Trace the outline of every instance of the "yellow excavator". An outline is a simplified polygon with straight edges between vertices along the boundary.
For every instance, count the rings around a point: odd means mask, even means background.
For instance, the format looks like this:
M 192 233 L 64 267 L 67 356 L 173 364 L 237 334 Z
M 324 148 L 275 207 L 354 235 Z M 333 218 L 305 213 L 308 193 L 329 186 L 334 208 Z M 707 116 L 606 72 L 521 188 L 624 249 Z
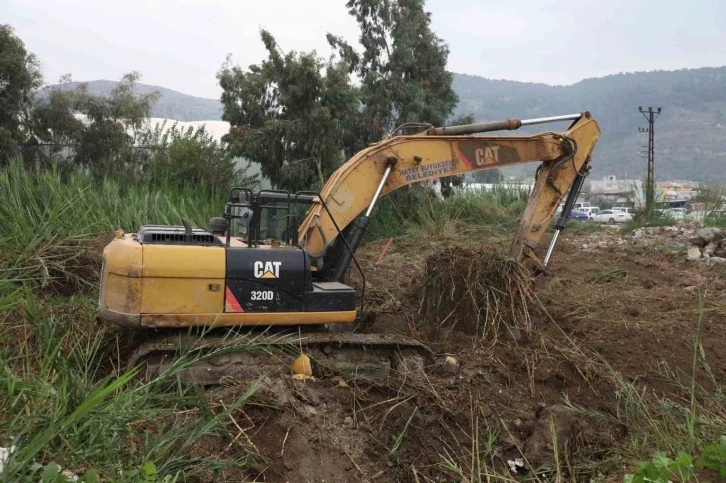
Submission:
M 294 364 L 294 371 L 304 376 L 328 371 L 354 373 L 382 379 L 402 361 L 424 366 L 433 354 L 417 340 L 394 334 L 367 334 L 330 329 L 337 324 L 351 324 L 362 311 L 366 278 L 355 257 L 378 198 L 406 185 L 475 171 L 540 161 L 533 188 L 511 248 L 516 259 L 535 268 L 545 268 L 590 168 L 592 151 L 601 131 L 589 112 L 577 114 L 526 120 L 513 119 L 448 127 L 408 124 L 399 127 L 387 139 L 363 149 L 333 173 L 320 193 L 232 188 L 223 216 L 211 219 L 209 230 L 193 228 L 185 219 L 180 226 L 143 225 L 136 233 L 119 232 L 104 250 L 99 309 L 101 316 L 108 322 L 149 332 L 149 336 L 130 357 L 129 364 L 144 363 L 148 377 L 169 368 L 179 350 L 183 334 L 198 326 L 205 329 L 200 345 L 217 355 L 198 361 L 183 372 L 188 381 L 212 385 L 222 378 L 275 365 L 278 351 L 229 350 L 232 338 L 207 329 L 211 327 L 245 328 L 244 332 L 237 330 L 233 343 L 240 347 L 239 337 L 246 337 L 253 347 L 294 344 L 313 363 Z M 572 123 L 564 132 L 544 132 L 527 136 L 483 136 L 479 134 L 563 121 Z M 568 191 L 567 198 L 546 256 L 541 261 L 533 252 Z M 344 279 L 353 266 L 360 271 L 363 289 L 361 298 Z

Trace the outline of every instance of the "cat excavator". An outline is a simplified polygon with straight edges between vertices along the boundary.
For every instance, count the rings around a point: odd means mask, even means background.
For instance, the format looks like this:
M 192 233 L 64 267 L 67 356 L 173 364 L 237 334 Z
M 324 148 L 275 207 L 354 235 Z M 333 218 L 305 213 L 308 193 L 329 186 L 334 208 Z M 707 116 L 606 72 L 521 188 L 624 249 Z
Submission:
M 306 377 L 339 372 L 383 379 L 400 365 L 422 367 L 437 360 L 424 344 L 407 336 L 334 330 L 344 324 L 349 328 L 364 311 L 365 275 L 355 255 L 379 199 L 403 186 L 476 171 L 532 162 L 540 162 L 522 220 L 511 246 L 513 257 L 536 271 L 545 268 L 590 167 L 592 153 L 601 130 L 589 112 L 577 114 L 526 120 L 514 119 L 446 127 L 407 123 L 393 131 L 389 137 L 358 152 L 330 176 L 320 193 L 232 188 L 222 216 L 211 219 L 209 229 L 193 228 L 185 219 L 180 226 L 144 225 L 133 234 L 119 230 L 104 250 L 99 303 L 100 314 L 107 322 L 144 331 L 144 339 L 128 360 L 129 366 L 143 365 L 147 377 L 153 377 L 172 367 L 182 348 L 191 345 L 207 354 L 186 367 L 180 376 L 188 383 L 217 384 L 225 377 L 279 368 L 289 351 L 271 349 L 293 347 L 291 358 L 294 376 Z M 569 120 L 569 127 L 561 132 L 548 131 L 526 136 L 496 136 L 480 134 Z M 534 252 L 565 196 L 566 200 L 544 259 L 540 259 Z M 345 281 L 352 269 L 359 271 L 360 294 Z

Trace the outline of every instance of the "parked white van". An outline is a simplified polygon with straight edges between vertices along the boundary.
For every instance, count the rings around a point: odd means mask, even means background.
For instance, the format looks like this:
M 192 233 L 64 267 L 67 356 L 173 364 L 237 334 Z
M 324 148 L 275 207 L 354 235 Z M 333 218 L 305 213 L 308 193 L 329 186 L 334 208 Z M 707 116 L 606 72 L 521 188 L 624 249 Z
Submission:
M 581 211 L 587 214 L 589 218 L 593 218 L 591 217 L 601 211 L 599 207 L 592 206 L 588 206 L 590 207 L 585 207 L 579 208 L 579 211 Z
M 633 213 L 633 208 L 621 206 L 619 207 L 613 207 L 612 210 L 615 211 L 619 211 L 627 213 L 632 215 Z

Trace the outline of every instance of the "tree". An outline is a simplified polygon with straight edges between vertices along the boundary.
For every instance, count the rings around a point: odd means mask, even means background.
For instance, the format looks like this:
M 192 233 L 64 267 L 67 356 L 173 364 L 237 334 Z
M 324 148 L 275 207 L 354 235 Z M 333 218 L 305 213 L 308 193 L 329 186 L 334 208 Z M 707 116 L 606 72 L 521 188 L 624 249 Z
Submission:
M 315 186 L 321 187 L 325 180 L 343 162 L 343 147 L 349 143 L 354 131 L 359 103 L 357 90 L 350 84 L 347 65 L 343 62 L 323 61 L 314 53 L 282 52 L 271 33 L 261 30 L 261 38 L 268 53 L 267 59 L 245 71 L 238 66 L 233 66 L 229 57 L 217 75 L 222 90 L 223 119 L 232 125 L 230 132 L 224 139 L 230 146 L 232 153 L 260 164 L 262 173 L 277 187 L 291 191 L 305 190 Z
M 361 83 L 362 118 L 352 145 L 346 147 L 349 155 L 372 143 L 380 140 L 395 127 L 404 123 L 428 123 L 438 126 L 442 125 L 452 112 L 459 99 L 452 88 L 453 74 L 445 69 L 449 51 L 447 45 L 430 30 L 431 14 L 424 10 L 425 0 L 349 0 L 347 4 L 350 14 L 356 18 L 361 34 L 359 40 L 364 49 L 360 54 L 340 37 L 328 34 L 328 41 L 349 66 L 350 72 L 356 74 Z
M 190 126 L 186 129 L 179 128 L 176 122 L 167 129 L 166 121 L 140 133 L 140 144 L 149 150 L 149 155 L 143 166 L 143 175 L 148 179 L 161 183 L 202 185 L 215 189 L 227 190 L 234 185 L 249 186 L 257 182 L 256 177 L 247 175 L 247 167 L 239 167 L 231 153 L 216 141 L 203 125 L 195 129 Z
M 71 148 L 74 164 L 85 167 L 95 174 L 102 175 L 137 171 L 139 162 L 135 145 L 140 131 L 145 128 L 152 103 L 159 97 L 159 93 L 137 94 L 133 90 L 140 76 L 136 71 L 123 76 L 121 80 L 108 97 L 97 96 L 89 93 L 86 84 L 82 84 L 76 89 L 64 88 L 63 84 L 52 90 L 46 99 L 35 106 L 32 115 L 34 130 L 40 138 L 50 143 L 66 145 Z
M 19 151 L 19 147 L 26 141 L 28 134 L 23 121 L 26 117 L 33 96 L 33 92 L 42 85 L 42 76 L 39 62 L 33 53 L 28 53 L 23 42 L 14 33 L 13 29 L 8 25 L 0 25 L 0 161 Z

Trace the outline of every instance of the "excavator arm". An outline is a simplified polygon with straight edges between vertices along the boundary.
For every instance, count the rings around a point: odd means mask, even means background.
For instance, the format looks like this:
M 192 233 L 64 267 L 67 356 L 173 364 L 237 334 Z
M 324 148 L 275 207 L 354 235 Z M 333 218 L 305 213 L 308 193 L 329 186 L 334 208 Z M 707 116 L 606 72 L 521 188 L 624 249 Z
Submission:
M 312 257 L 323 257 L 335 243 L 339 233 L 356 220 L 367 220 L 360 226 L 364 232 L 370 210 L 378 198 L 408 184 L 487 169 L 504 167 L 529 162 L 541 162 L 532 191 L 519 228 L 512 245 L 513 254 L 520 262 L 528 258 L 540 264 L 533 252 L 567 191 L 571 188 L 579 173 L 584 173 L 591 158 L 592 151 L 600 133 L 598 125 L 588 111 L 580 115 L 565 116 L 527 121 L 512 119 L 506 121 L 440 128 L 431 128 L 414 135 L 394 136 L 371 146 L 358 153 L 337 170 L 329 179 L 320 194 L 325 204 L 318 202 L 313 205 L 300 225 L 298 233 L 299 242 Z M 516 129 L 522 125 L 567 120 L 574 120 L 569 129 L 561 133 L 545 132 L 529 136 L 473 136 L 472 134 L 497 130 Z M 359 240 L 352 234 L 353 238 L 344 248 L 338 243 L 338 251 L 354 251 Z M 370 208 L 364 217 L 357 218 L 366 208 Z M 348 268 L 344 261 L 338 272 Z

